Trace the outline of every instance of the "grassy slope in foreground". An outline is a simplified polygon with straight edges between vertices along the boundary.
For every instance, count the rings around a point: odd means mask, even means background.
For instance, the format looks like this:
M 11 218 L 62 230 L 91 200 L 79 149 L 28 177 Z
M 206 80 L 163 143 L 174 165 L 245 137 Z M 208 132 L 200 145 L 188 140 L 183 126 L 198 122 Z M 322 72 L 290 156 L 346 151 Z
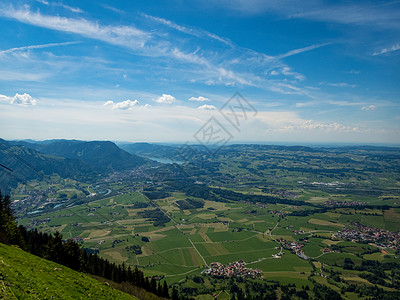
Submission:
M 17 248 L 5 245 L 0 243 L 0 298 L 5 299 L 51 299 L 49 298 L 67 299 L 137 299 L 132 296 L 117 290 L 86 275 L 72 270 L 64 266 L 58 264 L 38 257 L 23 251 Z

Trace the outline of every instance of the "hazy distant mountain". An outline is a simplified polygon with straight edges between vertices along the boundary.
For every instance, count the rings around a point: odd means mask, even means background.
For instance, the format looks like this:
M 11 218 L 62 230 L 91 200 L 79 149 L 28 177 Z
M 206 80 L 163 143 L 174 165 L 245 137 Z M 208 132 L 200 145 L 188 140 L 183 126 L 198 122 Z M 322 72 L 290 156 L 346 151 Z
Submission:
M 112 142 L 102 141 L 89 142 L 73 140 L 55 140 L 42 142 L 12 141 L 0 140 L 0 162 L 4 167 L 0 167 L 0 187 L 3 191 L 11 186 L 15 186 L 19 182 L 41 177 L 44 174 L 49 175 L 57 172 L 61 177 L 82 178 L 90 177 L 95 174 L 131 169 L 146 163 L 146 159 L 140 157 L 129 153 L 121 149 Z M 6 168 L 13 170 L 12 172 Z
M 73 178 L 89 176 L 95 172 L 96 168 L 86 163 L 76 159 L 72 159 L 41 153 L 25 146 L 19 146 L 0 139 L 0 162 L 3 166 L 0 169 L 0 189 L 3 191 L 8 191 L 11 187 L 15 187 L 18 183 L 37 178 L 38 179 L 42 178 L 44 174 L 49 175 L 56 173 L 63 177 L 69 177 Z
M 179 161 L 185 161 L 185 153 L 190 156 L 190 152 L 194 155 L 210 155 L 212 156 L 216 154 L 221 155 L 228 152 L 237 152 L 239 153 L 251 150 L 252 151 L 257 150 L 264 151 L 268 150 L 289 151 L 294 151 L 315 152 L 316 150 L 310 147 L 300 146 L 288 146 L 270 145 L 248 144 L 238 144 L 226 145 L 222 147 L 215 146 L 206 146 L 198 144 L 172 145 L 171 146 L 141 142 L 142 143 L 122 143 L 118 146 L 130 153 L 149 158 L 166 158 Z M 186 146 L 189 149 L 185 149 Z
M 256 150 L 269 151 L 267 150 L 287 151 L 294 152 L 298 151 L 309 152 L 313 152 L 317 151 L 313 148 L 305 146 L 293 146 L 273 145 L 251 144 L 231 144 L 233 145 L 229 145 L 222 147 L 219 153 L 221 153 L 225 151 L 241 151 L 252 150 L 252 151 Z
M 72 159 L 78 159 L 88 164 L 93 165 L 100 170 L 119 171 L 134 168 L 147 162 L 146 160 L 136 155 L 134 155 L 123 150 L 112 142 L 108 141 L 89 141 L 91 142 L 75 140 L 52 140 L 38 143 L 25 143 L 24 145 L 40 152 Z

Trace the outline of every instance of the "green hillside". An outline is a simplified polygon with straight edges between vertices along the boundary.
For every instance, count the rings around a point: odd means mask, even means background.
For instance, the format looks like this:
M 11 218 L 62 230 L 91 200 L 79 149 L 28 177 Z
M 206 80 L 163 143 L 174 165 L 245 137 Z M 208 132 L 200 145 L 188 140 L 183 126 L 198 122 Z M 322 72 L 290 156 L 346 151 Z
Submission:
M 0 299 L 89 299 L 138 299 L 134 297 L 115 289 L 84 274 L 72 270 L 66 267 L 38 257 L 11 246 L 0 244 Z

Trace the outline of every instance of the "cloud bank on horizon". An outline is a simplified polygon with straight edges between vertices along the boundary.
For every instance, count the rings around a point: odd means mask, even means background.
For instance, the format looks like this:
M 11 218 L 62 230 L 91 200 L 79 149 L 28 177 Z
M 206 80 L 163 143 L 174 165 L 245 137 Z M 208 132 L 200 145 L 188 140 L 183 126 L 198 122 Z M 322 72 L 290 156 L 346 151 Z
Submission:
M 240 130 L 235 133 L 235 140 L 251 142 L 331 142 L 396 143 L 400 142 L 400 75 L 398 71 L 400 59 L 400 1 L 348 1 L 344 3 L 329 3 L 317 0 L 304 1 L 300 5 L 297 1 L 223 0 L 214 1 L 198 0 L 184 3 L 180 1 L 141 3 L 127 3 L 123 1 L 88 1 L 71 4 L 67 1 L 5 0 L 0 5 L 0 64 L 0 127 L 6 139 L 32 138 L 37 139 L 65 138 L 179 142 L 193 141 L 193 134 L 213 116 L 229 130 L 230 124 L 221 108 L 237 90 L 257 109 L 258 115 L 240 123 Z

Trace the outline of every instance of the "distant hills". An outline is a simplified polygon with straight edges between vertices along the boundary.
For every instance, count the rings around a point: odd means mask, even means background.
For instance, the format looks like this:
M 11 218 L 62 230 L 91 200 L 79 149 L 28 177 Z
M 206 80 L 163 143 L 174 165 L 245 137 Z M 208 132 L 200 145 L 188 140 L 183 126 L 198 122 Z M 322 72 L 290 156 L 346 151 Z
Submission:
M 149 158 L 165 158 L 182 160 L 182 156 L 186 150 L 184 148 L 190 148 L 195 153 L 218 155 L 224 155 L 224 153 L 230 152 L 261 151 L 268 151 L 303 152 L 351 152 L 358 153 L 371 151 L 376 152 L 382 152 L 386 153 L 399 151 L 400 147 L 380 146 L 370 146 L 366 145 L 352 146 L 315 146 L 315 147 L 299 145 L 277 145 L 255 144 L 231 144 L 221 147 L 209 145 L 193 144 L 175 144 L 167 145 L 142 142 L 138 143 L 118 143 L 118 146 L 129 153 Z
M 108 141 L 88 141 L 90 142 L 75 140 L 52 140 L 48 141 L 35 143 L 19 142 L 12 142 L 15 144 L 24 146 L 46 154 L 49 154 L 71 159 L 78 159 L 90 165 L 95 165 L 97 169 L 104 170 L 104 171 L 111 170 L 119 171 L 134 168 L 147 162 L 146 160 L 136 155 L 129 153 L 118 147 L 115 143 Z
M 58 174 L 62 177 L 77 178 L 87 178 L 102 173 L 102 174 L 117 171 L 121 171 L 135 168 L 146 163 L 148 160 L 133 154 L 126 152 L 113 143 L 106 141 L 95 141 L 89 142 L 73 140 L 55 140 L 42 142 L 24 141 L 7 141 L 0 139 L 0 162 L 4 167 L 0 167 L 0 188 L 4 191 L 16 186 L 18 182 L 24 181 L 37 178 L 40 179 L 44 175 Z
M 375 152 L 374 155 L 380 155 L 398 151 L 397 147 L 360 146 L 346 147 L 332 147 L 316 148 L 301 146 L 290 146 L 247 144 L 240 144 L 226 145 L 220 149 L 214 148 L 207 148 L 201 145 L 167 145 L 147 143 L 119 143 L 117 147 L 115 143 L 108 141 L 53 140 L 39 141 L 30 140 L 14 141 L 6 141 L 0 138 L 0 164 L 4 166 L 0 168 L 0 188 L 5 192 L 16 186 L 18 182 L 25 181 L 56 173 L 65 178 L 72 178 L 84 180 L 100 174 L 105 174 L 117 171 L 129 170 L 150 162 L 149 158 L 169 159 L 176 162 L 187 162 L 202 156 L 224 155 L 230 153 L 244 153 L 248 151 L 261 151 L 272 150 L 281 152 L 334 152 L 349 151 L 357 153 L 370 152 Z M 193 156 L 183 157 L 192 151 Z

